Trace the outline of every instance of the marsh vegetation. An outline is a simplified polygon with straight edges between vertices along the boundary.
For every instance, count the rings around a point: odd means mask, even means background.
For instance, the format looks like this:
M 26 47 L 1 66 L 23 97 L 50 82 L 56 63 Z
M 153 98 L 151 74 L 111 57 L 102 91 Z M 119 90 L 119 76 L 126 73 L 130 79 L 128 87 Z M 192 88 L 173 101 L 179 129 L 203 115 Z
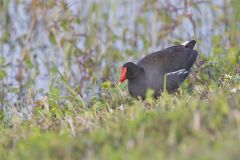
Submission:
M 16 0 L 0 0 L 0 7 L 0 159 L 129 159 L 238 159 L 240 155 L 239 148 L 240 136 L 240 4 L 238 0 L 134 0 L 130 1 L 124 0 L 63 0 L 59 1 L 51 0 L 47 1 L 31 0 L 22 1 Z M 171 95 L 165 94 L 156 100 L 148 96 L 145 101 L 136 100 L 129 96 L 126 84 L 118 84 L 121 72 L 121 66 L 128 61 L 136 62 L 147 54 L 191 39 L 196 39 L 199 57 L 188 78 L 177 92 Z

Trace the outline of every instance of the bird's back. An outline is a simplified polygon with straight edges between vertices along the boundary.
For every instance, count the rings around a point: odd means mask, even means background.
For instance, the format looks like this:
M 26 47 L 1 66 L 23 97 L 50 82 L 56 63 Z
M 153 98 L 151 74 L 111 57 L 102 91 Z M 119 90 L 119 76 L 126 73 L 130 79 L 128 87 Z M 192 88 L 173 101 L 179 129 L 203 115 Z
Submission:
M 164 76 L 165 74 L 167 77 L 167 89 L 170 93 L 171 92 L 175 91 L 185 79 L 189 73 L 190 69 L 196 60 L 198 54 L 197 51 L 193 50 L 192 48 L 181 45 L 177 45 L 179 46 L 174 46 L 148 55 L 142 59 L 137 63 L 140 66 L 144 68 L 146 75 L 146 79 L 148 87 L 153 89 L 158 92 L 163 90 Z

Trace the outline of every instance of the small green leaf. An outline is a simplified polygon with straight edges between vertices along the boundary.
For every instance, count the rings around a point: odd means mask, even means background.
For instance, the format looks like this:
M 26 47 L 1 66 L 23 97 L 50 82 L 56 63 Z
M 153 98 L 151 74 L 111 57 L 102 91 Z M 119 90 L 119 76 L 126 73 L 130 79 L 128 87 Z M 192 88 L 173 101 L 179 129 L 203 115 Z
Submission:
M 24 58 L 27 68 L 29 69 L 33 67 L 33 65 L 30 58 L 29 54 L 26 53 Z
M 59 88 L 52 88 L 50 92 L 50 97 L 54 99 L 58 97 L 60 95 L 60 91 Z
M 14 87 L 11 88 L 10 87 L 8 91 L 14 93 L 19 93 L 20 92 L 20 88 Z
M 0 57 L 0 64 L 3 65 L 7 62 L 6 61 L 5 57 Z
M 56 39 L 54 34 L 51 30 L 51 32 L 49 32 L 49 39 L 52 44 L 56 44 Z
M 125 83 L 121 83 L 119 86 L 120 89 L 124 90 L 127 84 L 126 81 Z
M 69 24 L 68 20 L 64 19 L 66 20 L 62 20 L 61 23 L 61 27 L 62 27 L 64 31 L 66 31 L 70 29 L 70 22 Z
M 239 49 L 237 47 L 233 47 L 228 50 L 228 54 L 226 55 L 228 55 L 228 59 L 230 63 L 234 65 L 237 64 L 237 59 L 238 59 L 237 55 L 239 54 Z
M 105 81 L 107 82 L 103 82 L 101 85 L 102 89 L 109 89 L 111 86 L 111 82 L 109 81 Z
M 1 80 L 6 76 L 6 72 L 4 70 L 0 70 L 0 80 Z

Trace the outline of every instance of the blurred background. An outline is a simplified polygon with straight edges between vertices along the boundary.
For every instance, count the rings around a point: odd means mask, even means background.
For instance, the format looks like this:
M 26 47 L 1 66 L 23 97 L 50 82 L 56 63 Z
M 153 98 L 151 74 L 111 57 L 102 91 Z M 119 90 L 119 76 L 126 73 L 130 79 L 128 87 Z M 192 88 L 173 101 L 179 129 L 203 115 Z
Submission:
M 229 67 L 237 69 L 240 43 L 240 4 L 238 0 L 133 0 L 58 0 L 0 0 L 0 7 L 0 107 L 11 105 L 17 102 L 31 104 L 31 102 L 49 94 L 65 96 L 68 95 L 80 95 L 85 102 L 94 97 L 101 95 L 101 84 L 110 80 L 112 84 L 117 83 L 120 75 L 121 66 L 128 61 L 136 62 L 146 54 L 174 45 L 179 44 L 187 40 L 196 39 L 200 58 L 198 65 L 205 63 L 206 58 L 208 61 L 207 66 L 215 65 L 215 69 L 213 74 L 208 68 L 206 75 L 202 74 L 202 80 L 207 81 L 212 78 L 218 80 L 217 74 Z M 220 63 L 221 57 L 227 57 L 222 59 L 225 63 Z
M 0 0 L 0 159 L 42 159 L 46 160 L 61 159 L 67 160 L 78 159 L 92 160 L 97 159 L 168 159 L 172 160 L 213 159 L 221 160 L 232 159 L 239 159 L 240 127 L 240 0 L 234 0 Z M 128 95 L 126 83 L 118 85 L 122 65 L 129 61 L 136 62 L 147 54 L 175 45 L 179 44 L 194 38 L 197 42 L 196 48 L 199 56 L 188 77 L 176 93 L 170 95 L 164 94 L 157 100 L 147 95 L 145 101 L 136 100 Z

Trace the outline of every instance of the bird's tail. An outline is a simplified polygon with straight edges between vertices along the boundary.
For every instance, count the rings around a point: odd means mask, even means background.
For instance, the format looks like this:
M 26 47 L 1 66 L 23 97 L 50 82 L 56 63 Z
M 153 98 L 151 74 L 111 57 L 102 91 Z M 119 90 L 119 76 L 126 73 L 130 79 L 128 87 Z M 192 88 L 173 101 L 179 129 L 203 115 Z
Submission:
M 183 46 L 184 44 L 185 48 L 187 48 L 194 49 L 196 42 L 195 40 L 190 40 L 192 41 L 187 41 L 182 44 Z

